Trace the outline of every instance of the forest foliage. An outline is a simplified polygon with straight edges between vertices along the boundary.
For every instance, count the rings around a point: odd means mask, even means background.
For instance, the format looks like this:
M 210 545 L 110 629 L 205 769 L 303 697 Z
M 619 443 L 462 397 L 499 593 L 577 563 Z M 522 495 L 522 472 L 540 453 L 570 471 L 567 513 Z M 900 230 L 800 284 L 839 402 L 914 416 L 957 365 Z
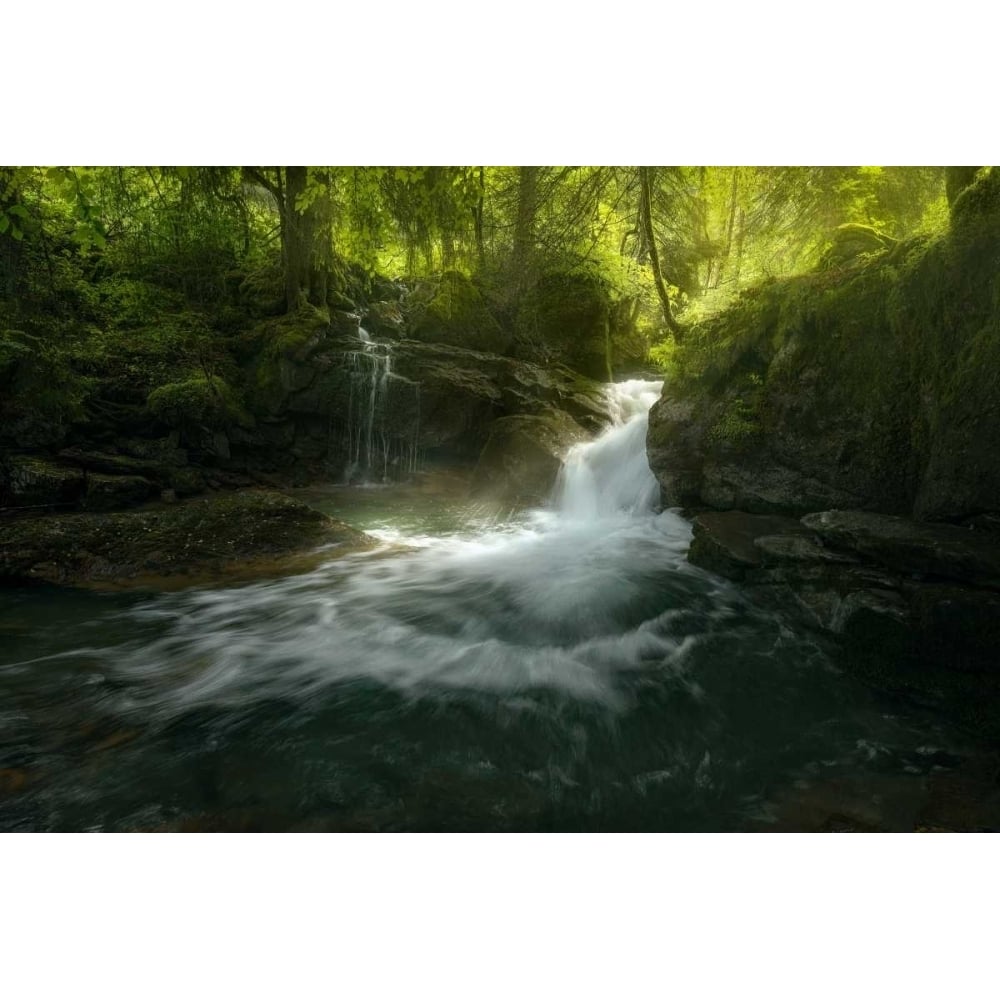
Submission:
M 471 278 L 498 318 L 514 317 L 535 288 L 555 274 L 567 290 L 583 287 L 564 278 L 599 284 L 659 364 L 667 364 L 686 330 L 761 282 L 809 270 L 838 249 L 838 233 L 892 242 L 946 226 L 949 196 L 969 181 L 941 167 L 629 167 L 625 166 L 105 167 L 0 167 L 0 383 L 8 399 L 29 399 L 36 412 L 70 420 L 87 395 L 87 381 L 110 368 L 156 387 L 175 383 L 225 411 L 241 406 L 212 390 L 235 350 L 219 338 L 238 336 L 250 319 L 311 310 L 350 309 L 358 300 L 374 300 L 378 282 L 454 273 Z M 0 403 L 0 418 L 17 418 Z

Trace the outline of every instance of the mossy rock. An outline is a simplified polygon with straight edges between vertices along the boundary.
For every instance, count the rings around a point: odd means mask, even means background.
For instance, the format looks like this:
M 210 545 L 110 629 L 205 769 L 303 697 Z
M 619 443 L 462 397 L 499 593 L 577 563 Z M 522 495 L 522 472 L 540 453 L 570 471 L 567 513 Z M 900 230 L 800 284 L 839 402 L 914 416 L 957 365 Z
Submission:
M 247 347 L 252 343 L 252 355 L 248 364 L 249 398 L 257 412 L 272 415 L 280 412 L 286 403 L 290 393 L 302 389 L 311 383 L 313 375 L 311 368 L 314 357 L 326 347 L 331 338 L 337 336 L 329 312 L 304 304 L 293 313 L 259 324 L 248 338 Z M 351 318 L 352 330 L 356 330 L 356 322 Z
M 205 491 L 206 485 L 204 476 L 199 470 L 189 467 L 180 467 L 170 471 L 166 484 L 179 496 L 184 497 L 196 495 Z
M 900 243 L 891 250 L 857 259 L 854 265 L 776 281 L 744 294 L 732 307 L 691 328 L 675 352 L 664 396 L 651 413 L 647 451 L 668 503 L 799 515 L 824 509 L 851 508 L 937 520 L 957 520 L 1000 509 L 1000 223 L 1000 178 L 992 171 L 981 176 L 957 201 L 950 228 L 934 237 L 921 236 Z
M 197 428 L 221 430 L 233 425 L 252 425 L 252 418 L 247 412 L 238 393 L 224 380 L 216 376 L 195 375 L 190 378 L 160 386 L 149 394 L 147 404 L 151 413 L 166 426 L 178 429 L 184 435 Z
M 512 339 L 493 315 L 479 287 L 469 278 L 459 272 L 452 271 L 443 273 L 432 287 L 429 299 L 419 291 L 407 300 L 407 334 L 414 339 L 428 343 L 452 344 L 474 350 L 504 354 L 510 349 Z
M 397 338 L 403 336 L 406 323 L 399 301 L 380 301 L 370 304 L 366 309 L 362 325 L 372 335 L 383 337 Z
M 90 472 L 86 479 L 86 490 L 82 503 L 83 508 L 90 511 L 109 511 L 136 505 L 149 498 L 154 493 L 154 486 L 149 480 L 141 476 L 125 475 L 110 475 Z
M 605 283 L 586 275 L 556 272 L 543 275 L 520 301 L 515 322 L 517 337 L 516 356 L 539 362 L 557 361 L 591 378 L 604 382 L 611 380 L 611 335 L 612 301 Z

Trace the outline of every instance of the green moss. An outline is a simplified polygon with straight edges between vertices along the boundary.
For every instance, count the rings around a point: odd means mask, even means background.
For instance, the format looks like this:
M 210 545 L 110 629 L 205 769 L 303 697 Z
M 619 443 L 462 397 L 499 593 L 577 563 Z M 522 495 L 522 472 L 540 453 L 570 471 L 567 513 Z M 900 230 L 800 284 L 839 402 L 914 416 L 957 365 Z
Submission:
M 288 387 L 285 383 L 285 368 L 289 362 L 298 363 L 306 361 L 319 346 L 330 332 L 330 317 L 327 311 L 305 304 L 295 312 L 263 322 L 256 327 L 243 339 L 238 352 L 248 359 L 250 394 L 254 407 L 261 413 L 278 410 L 287 395 Z
M 762 393 L 764 382 L 762 376 L 751 372 L 741 382 L 738 393 L 727 398 L 714 424 L 708 433 L 708 439 L 714 443 L 737 447 L 741 447 L 753 442 L 762 432 Z
M 436 284 L 422 296 L 418 295 L 412 301 L 413 306 L 410 317 L 410 333 L 414 338 L 431 343 L 448 343 L 483 351 L 502 353 L 506 351 L 509 339 L 492 313 L 481 290 L 471 279 L 456 270 L 443 273 Z
M 1000 177 L 989 171 L 959 198 L 950 228 L 934 236 L 923 235 L 834 267 L 765 285 L 743 294 L 730 308 L 693 327 L 666 358 L 673 396 L 695 400 L 712 412 L 707 438 L 716 447 L 742 444 L 773 434 L 802 441 L 827 439 L 839 420 L 837 434 L 854 442 L 840 460 L 862 469 L 881 488 L 879 506 L 904 510 L 916 497 L 929 470 L 938 469 L 939 490 L 947 494 L 955 477 L 970 480 L 961 489 L 979 496 L 972 508 L 993 509 L 1000 499 L 973 484 L 996 468 L 981 435 L 1000 440 Z M 927 499 L 928 510 L 951 510 Z M 963 507 L 956 501 L 953 516 Z
M 224 429 L 235 424 L 245 426 L 252 423 L 252 419 L 246 411 L 237 393 L 221 378 L 196 375 L 185 380 L 161 386 L 149 394 L 147 404 L 151 413 L 169 427 L 184 429 L 203 427 L 211 429 Z

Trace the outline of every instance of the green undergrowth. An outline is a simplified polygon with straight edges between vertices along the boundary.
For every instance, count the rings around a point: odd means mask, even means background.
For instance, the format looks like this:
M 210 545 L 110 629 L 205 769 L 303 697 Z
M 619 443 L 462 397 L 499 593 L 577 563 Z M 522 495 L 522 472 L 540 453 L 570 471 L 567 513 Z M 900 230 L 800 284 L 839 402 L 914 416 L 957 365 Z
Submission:
M 885 447 L 884 461 L 922 462 L 936 430 L 959 413 L 974 409 L 972 420 L 997 415 L 1000 381 L 1000 170 L 987 173 L 956 201 L 951 226 L 937 235 L 916 237 L 842 265 L 762 285 L 743 293 L 729 308 L 692 327 L 679 345 L 659 347 L 654 357 L 667 371 L 673 396 L 722 401 L 710 437 L 717 442 L 743 443 L 768 430 L 772 405 L 808 384 L 816 393 L 873 425 L 872 446 Z

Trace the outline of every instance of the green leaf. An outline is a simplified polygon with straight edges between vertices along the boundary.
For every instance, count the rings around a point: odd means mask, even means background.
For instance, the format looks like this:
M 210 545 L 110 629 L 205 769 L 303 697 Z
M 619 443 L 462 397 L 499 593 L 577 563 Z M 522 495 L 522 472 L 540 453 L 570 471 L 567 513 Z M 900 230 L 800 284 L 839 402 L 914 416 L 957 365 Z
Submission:
M 7 209 L 7 213 L 11 216 L 15 216 L 26 220 L 29 216 L 29 212 L 26 206 L 22 204 L 16 204 Z
M 10 219 L 6 214 L 0 213 L 0 235 L 6 232 L 10 225 Z

